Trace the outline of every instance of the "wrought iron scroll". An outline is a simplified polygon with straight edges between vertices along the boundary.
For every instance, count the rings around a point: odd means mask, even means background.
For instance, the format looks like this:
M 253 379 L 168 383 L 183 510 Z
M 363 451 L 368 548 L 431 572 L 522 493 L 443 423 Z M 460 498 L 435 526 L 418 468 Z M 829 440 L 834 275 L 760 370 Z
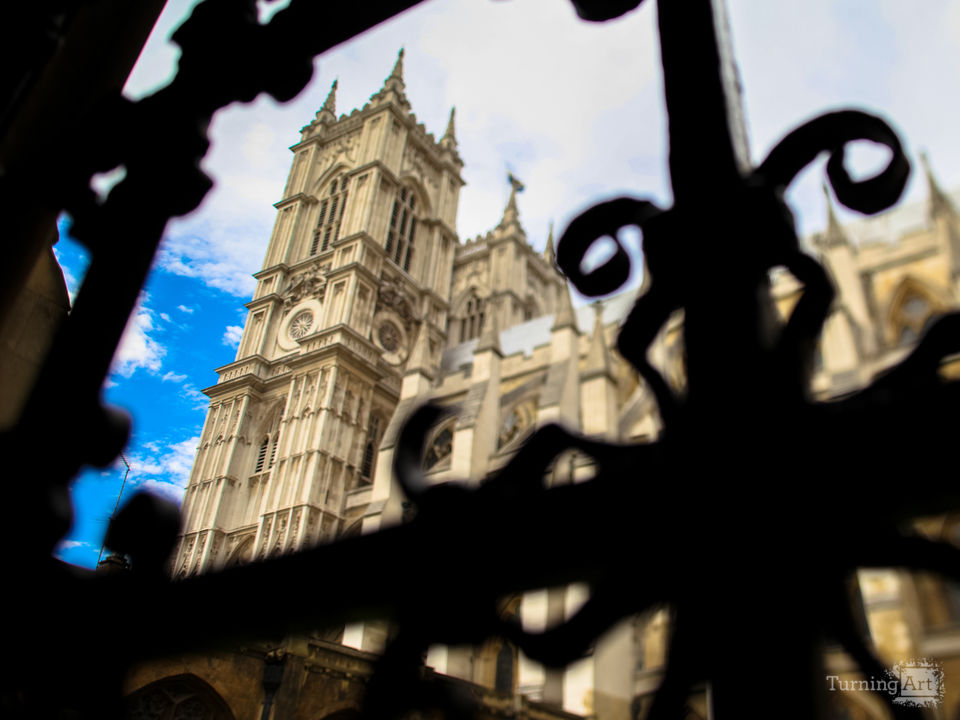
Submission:
M 71 522 L 67 484 L 82 463 L 109 464 L 127 440 L 127 420 L 99 403 L 99 390 L 168 218 L 196 208 L 211 184 L 198 165 L 208 147 L 207 126 L 215 109 L 267 92 L 280 101 L 292 98 L 310 79 L 312 56 L 415 3 L 372 1 L 329 24 L 327 4 L 297 0 L 260 27 L 253 0 L 205 0 L 173 38 L 184 52 L 173 84 L 136 103 L 114 97 L 87 116 L 74 133 L 84 141 L 36 151 L 35 171 L 0 177 L 8 217 L 43 187 L 46 209 L 67 209 L 75 219 L 74 235 L 93 252 L 92 266 L 17 429 L 3 437 L 5 456 L 27 459 L 8 471 L 8 504 L 34 512 L 5 530 L 17 592 L 9 593 L 8 654 L 2 697 L 11 717 L 117 715 L 122 673 L 131 662 L 238 640 L 305 631 L 321 624 L 380 618 L 397 628 L 370 686 L 367 715 L 381 719 L 432 706 L 460 718 L 472 712 L 466 703 L 420 681 L 419 660 L 430 643 L 477 643 L 499 634 L 548 666 L 559 667 L 587 653 L 599 636 L 622 618 L 663 603 L 673 607 L 670 665 L 647 718 L 678 717 L 691 687 L 708 680 L 716 717 L 776 715 L 804 719 L 821 714 L 821 648 L 827 635 L 841 642 L 867 674 L 880 672 L 880 663 L 856 629 L 844 584 L 856 567 L 895 565 L 931 569 L 960 580 L 959 551 L 909 535 L 901 522 L 916 514 L 955 508 L 955 493 L 943 479 L 926 477 L 925 492 L 890 499 L 877 488 L 913 476 L 917 457 L 932 467 L 950 465 L 958 388 L 936 374 L 942 358 L 960 349 L 956 315 L 936 323 L 907 360 L 861 393 L 822 405 L 807 398 L 809 364 L 834 292 L 821 265 L 800 251 L 783 190 L 818 153 L 830 154 L 826 173 L 841 203 L 867 214 L 887 208 L 899 198 L 910 169 L 898 138 L 882 119 L 854 110 L 825 115 L 795 129 L 750 173 L 741 172 L 731 140 L 710 0 L 662 1 L 658 6 L 670 135 L 671 209 L 627 197 L 601 203 L 574 220 L 559 242 L 557 261 L 583 294 L 610 293 L 625 281 L 630 262 L 622 247 L 599 268 L 583 272 L 580 263 L 593 241 L 629 225 L 641 228 L 652 283 L 623 326 L 618 346 L 654 390 L 666 428 L 655 444 L 621 446 L 595 442 L 552 425 L 537 431 L 499 475 L 475 490 L 453 484 L 429 487 L 419 475 L 419 447 L 440 410 L 429 406 L 416 412 L 403 429 L 394 471 L 416 512 L 407 524 L 293 555 L 172 584 L 162 572 L 177 533 L 177 510 L 145 496 L 130 502 L 111 527 L 108 544 L 134 558 L 130 574 L 100 577 L 79 576 L 48 557 Z M 573 582 L 589 584 L 590 601 L 564 624 L 537 635 L 498 615 L 498 601 L 512 593 Z M 646 359 L 646 350 L 669 313 L 684 309 L 688 392 L 678 398 Z M 892 159 L 877 177 L 854 182 L 843 167 L 844 146 L 861 138 L 889 147 Z M 773 318 L 768 272 L 782 264 L 806 285 L 802 297 L 786 325 Z M 588 482 L 547 488 L 543 476 L 559 454 L 572 448 L 594 459 L 595 474 Z M 123 164 L 128 174 L 100 205 L 89 190 L 90 176 Z M 585 19 L 606 20 L 640 4 L 577 0 Z M 536 565 L 490 565 L 489 560 L 545 547 Z M 436 537 L 457 550 L 455 558 L 436 558 Z M 63 671 L 50 683 L 51 647 Z M 51 178 L 46 170 L 54 153 L 63 172 Z M 758 561 L 759 545 L 778 558 L 773 564 Z M 749 686 L 749 702 L 743 696 L 751 672 L 769 673 Z M 51 427 L 70 427 L 51 441 Z

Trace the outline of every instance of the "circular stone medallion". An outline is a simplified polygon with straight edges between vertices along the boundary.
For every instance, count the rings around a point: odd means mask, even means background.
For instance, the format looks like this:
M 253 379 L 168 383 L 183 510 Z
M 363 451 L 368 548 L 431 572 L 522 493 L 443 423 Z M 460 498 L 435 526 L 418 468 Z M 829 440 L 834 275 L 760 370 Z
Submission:
M 304 310 L 296 315 L 290 323 L 288 332 L 293 339 L 298 340 L 304 337 L 309 331 L 312 326 L 314 318 L 313 313 L 309 310 Z

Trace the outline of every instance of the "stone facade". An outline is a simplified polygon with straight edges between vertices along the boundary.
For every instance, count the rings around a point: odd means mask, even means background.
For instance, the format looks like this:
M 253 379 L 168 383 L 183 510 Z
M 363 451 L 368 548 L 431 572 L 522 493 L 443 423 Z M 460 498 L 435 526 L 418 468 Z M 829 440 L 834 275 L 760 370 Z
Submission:
M 520 220 L 516 180 L 500 222 L 486 235 L 461 243 L 455 231 L 462 176 L 453 116 L 439 142 L 418 123 L 404 92 L 402 52 L 384 85 L 362 109 L 336 117 L 335 86 L 295 146 L 289 174 L 235 361 L 218 369 L 219 383 L 206 390 L 211 405 L 183 503 L 184 528 L 171 572 L 178 578 L 249 562 L 403 521 L 403 500 L 389 474 L 398 430 L 410 410 L 427 399 L 459 410 L 435 428 L 428 441 L 423 465 L 432 480 L 478 483 L 505 463 L 537 425 L 557 421 L 593 437 L 638 442 L 655 439 L 661 427 L 655 399 L 614 349 L 618 324 L 632 305 L 633 292 L 577 309 L 554 263 L 552 230 L 542 253 L 533 250 Z M 829 206 L 828 229 L 807 243 L 828 269 L 838 292 L 818 353 L 811 394 L 822 400 L 854 391 L 901 358 L 932 318 L 956 304 L 960 293 L 960 216 L 927 167 L 929 207 L 902 210 L 843 229 Z M 344 717 L 357 709 L 371 659 L 382 646 L 386 628 L 371 622 L 334 630 L 329 638 L 288 638 L 278 645 L 152 664 L 134 672 L 127 685 L 134 703 L 153 692 L 157 703 L 204 697 L 212 717 L 258 717 L 267 698 L 266 669 L 282 660 L 284 677 L 271 697 L 280 717 Z M 499 641 L 479 648 L 435 647 L 426 658 L 430 671 L 469 683 L 490 713 L 530 717 L 594 714 L 605 720 L 628 720 L 634 708 L 643 708 L 661 678 L 670 618 L 664 611 L 625 622 L 598 642 L 593 655 L 561 672 L 547 672 Z M 926 653 L 955 658 L 950 666 L 960 675 L 960 593 L 930 578 L 875 572 L 860 577 L 868 623 L 881 652 L 892 661 Z M 507 603 L 534 630 L 568 617 L 587 597 L 581 586 L 531 592 Z M 651 359 L 678 393 L 685 386 L 681 315 L 667 322 L 651 350 Z M 786 318 L 803 289 L 791 276 L 773 271 L 776 305 Z M 576 482 L 590 477 L 591 467 L 573 456 L 555 466 L 551 483 Z M 883 717 L 884 710 L 871 699 L 842 698 L 848 717 Z M 951 522 L 925 526 L 930 533 L 960 542 Z M 691 701 L 691 717 L 706 717 L 704 696 Z M 959 685 L 946 693 L 951 716 L 960 702 Z M 830 666 L 847 673 L 837 655 Z

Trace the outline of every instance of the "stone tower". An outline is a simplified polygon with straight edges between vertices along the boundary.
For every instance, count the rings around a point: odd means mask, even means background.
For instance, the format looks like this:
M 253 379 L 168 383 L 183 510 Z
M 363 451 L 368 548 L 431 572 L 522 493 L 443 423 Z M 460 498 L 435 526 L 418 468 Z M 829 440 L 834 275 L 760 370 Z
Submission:
M 438 141 L 418 123 L 405 94 L 402 50 L 383 86 L 362 109 L 336 117 L 336 81 L 314 120 L 302 129 L 273 229 L 234 362 L 218 369 L 218 383 L 205 391 L 211 402 L 183 503 L 183 531 L 173 571 L 179 577 L 286 552 L 355 531 L 370 499 L 380 441 L 400 398 L 401 382 L 409 360 L 425 373 L 438 364 L 446 341 L 453 266 L 457 248 L 456 219 L 463 163 L 458 154 L 452 114 L 445 135 Z
M 553 235 L 551 228 L 544 254 L 538 253 L 528 243 L 526 233 L 520 222 L 516 195 L 524 186 L 511 174 L 509 178 L 511 190 L 502 218 L 495 228 L 459 247 L 454 264 L 451 297 L 451 320 L 449 326 L 449 343 L 453 345 L 478 338 L 485 324 L 484 317 L 493 311 L 498 328 L 506 329 L 543 315 L 553 314 L 559 307 L 565 286 L 555 266 Z

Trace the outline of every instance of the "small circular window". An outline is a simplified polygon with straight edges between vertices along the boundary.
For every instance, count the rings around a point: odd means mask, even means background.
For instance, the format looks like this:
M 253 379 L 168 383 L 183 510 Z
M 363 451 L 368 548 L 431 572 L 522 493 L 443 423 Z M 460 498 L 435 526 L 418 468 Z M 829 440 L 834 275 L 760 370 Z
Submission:
M 389 352 L 396 352 L 400 346 L 401 342 L 400 333 L 393 323 L 388 321 L 381 324 L 378 330 L 378 339 L 381 346 Z
M 291 322 L 289 328 L 289 335 L 295 339 L 300 339 L 308 333 L 313 323 L 314 317 L 312 312 L 308 310 L 304 310 L 296 315 Z

